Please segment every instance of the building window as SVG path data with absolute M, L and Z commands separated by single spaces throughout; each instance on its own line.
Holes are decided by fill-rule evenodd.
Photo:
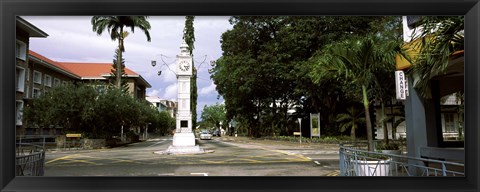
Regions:
M 20 126 L 22 125 L 23 109 L 23 105 L 24 105 L 23 101 L 19 100 L 17 100 L 16 103 L 16 125 Z
M 42 84 L 42 74 L 40 72 L 36 71 L 34 71 L 33 78 L 33 82 L 37 84 Z
M 23 92 L 24 92 L 25 80 L 25 75 L 26 71 L 25 69 L 20 67 L 16 67 L 16 91 Z
M 54 78 L 53 85 L 54 87 L 62 85 L 61 84 L 61 80 L 57 78 Z
M 17 40 L 16 43 L 16 58 L 20 59 L 24 61 L 26 60 L 26 53 L 27 47 L 25 43 L 21 41 Z
M 52 77 L 49 75 L 45 75 L 45 79 L 44 82 L 45 86 L 51 87 L 52 85 Z
M 35 89 L 34 87 L 33 92 L 32 98 L 39 98 L 41 94 L 41 93 L 40 89 L 36 88 Z
M 454 113 L 445 113 L 444 116 L 444 123 L 445 121 L 444 128 L 444 132 L 447 133 L 452 133 L 457 132 L 455 124 L 455 118 Z

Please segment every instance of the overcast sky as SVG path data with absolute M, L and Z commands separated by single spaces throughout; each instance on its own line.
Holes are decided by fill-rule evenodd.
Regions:
M 162 99 L 177 100 L 177 91 L 176 76 L 171 70 L 175 71 L 175 58 L 180 51 L 179 47 L 182 42 L 183 31 L 185 22 L 185 16 L 152 16 L 148 18 L 151 26 L 150 34 L 151 42 L 147 41 L 145 34 L 138 28 L 125 39 L 125 51 L 123 56 L 127 67 L 143 76 L 153 86 L 147 90 L 147 96 L 158 96 Z M 30 38 L 30 49 L 55 61 L 72 62 L 98 62 L 112 63 L 114 55 L 118 42 L 112 41 L 107 30 L 100 36 L 92 31 L 91 16 L 23 16 L 23 18 L 48 34 L 48 38 Z M 198 77 L 197 81 L 198 91 L 197 113 L 199 118 L 204 106 L 223 102 L 222 98 L 218 99 L 218 94 L 208 72 L 211 67 L 210 61 L 218 59 L 222 55 L 220 39 L 222 33 L 232 28 L 228 21 L 229 17 L 213 16 L 196 16 L 194 23 L 195 32 L 194 55 L 195 65 L 198 69 Z M 151 66 L 151 60 L 156 60 L 156 67 Z M 162 70 L 162 76 L 157 75 L 158 70 Z

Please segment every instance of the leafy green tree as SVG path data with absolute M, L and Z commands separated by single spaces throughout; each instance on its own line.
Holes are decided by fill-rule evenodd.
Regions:
M 109 82 L 111 86 L 116 86 L 117 74 L 117 69 L 116 67 L 118 62 L 117 61 L 118 57 L 120 53 L 119 49 L 116 49 L 114 57 L 112 66 L 111 75 L 109 79 Z M 125 93 L 128 91 L 128 87 L 126 78 L 120 78 L 121 80 L 121 88 Z M 122 58 L 120 70 L 121 69 L 120 75 L 121 73 L 121 77 L 126 77 L 127 75 L 125 71 L 125 60 Z
M 377 74 L 379 71 L 392 72 L 394 71 L 393 67 L 395 55 L 399 45 L 397 41 L 386 41 L 376 36 L 367 36 L 344 41 L 327 47 L 321 59 L 319 60 L 320 70 L 314 72 L 318 79 L 321 79 L 323 75 L 333 72 L 334 76 L 339 80 L 344 83 L 345 93 L 363 104 L 364 108 L 367 131 L 367 136 L 369 143 L 369 150 L 373 150 L 373 134 L 371 117 L 369 107 L 376 95 L 375 89 L 378 84 L 377 79 Z
M 191 79 L 191 88 L 190 86 L 191 92 L 190 101 L 192 117 L 192 128 L 195 129 L 197 125 L 197 121 L 196 123 L 197 117 L 197 100 L 198 96 L 197 89 L 197 70 L 194 64 L 194 60 L 192 58 L 192 74 L 193 72 Z M 194 22 L 195 16 L 186 16 L 185 19 L 185 24 L 183 38 L 188 46 L 188 50 L 190 54 L 193 58 L 194 43 L 195 41 L 194 28 L 193 24 Z
M 445 74 L 449 61 L 449 60 L 454 52 L 464 50 L 464 16 L 423 16 L 418 23 L 418 27 L 422 29 L 422 30 L 414 32 L 419 36 L 421 42 L 416 49 L 420 49 L 418 58 L 412 59 L 414 65 L 407 73 L 419 78 L 414 83 L 414 88 L 418 89 L 421 96 L 427 98 L 431 97 L 430 85 L 431 81 L 430 80 L 439 75 Z
M 201 115 L 202 123 L 205 128 L 214 127 L 216 128 L 214 129 L 219 129 L 220 127 L 220 123 L 223 123 L 223 126 L 227 126 L 225 106 L 224 104 L 217 104 L 209 106 L 205 105 L 203 110 L 202 111 Z
M 346 113 L 342 113 L 337 115 L 337 120 L 340 124 L 340 130 L 341 132 L 345 132 L 346 130 L 350 129 L 350 133 L 351 139 L 353 142 L 356 138 L 356 134 L 355 133 L 358 127 L 364 124 L 365 122 L 365 117 L 361 117 L 364 113 L 360 111 L 353 105 L 348 108 Z
M 333 127 L 331 132 L 337 132 L 335 115 L 345 99 L 344 85 L 332 77 L 315 83 L 309 75 L 315 63 L 311 59 L 316 57 L 325 45 L 359 35 L 363 35 L 380 31 L 379 21 L 385 28 L 391 17 L 358 17 L 304 16 L 300 17 L 294 16 L 236 16 L 229 19 L 234 28 L 222 34 L 222 45 L 223 55 L 216 63 L 212 73 L 212 78 L 217 86 L 217 91 L 225 100 L 228 119 L 238 118 L 243 127 L 249 129 L 248 133 L 253 136 L 275 133 L 287 134 L 291 131 L 290 124 L 294 124 L 296 118 L 306 116 L 310 113 L 322 112 L 322 123 Z M 288 110 L 294 107 L 298 109 L 296 114 L 289 115 Z M 396 25 L 388 24 L 392 26 L 396 29 Z
M 32 103 L 25 107 L 24 116 L 30 127 L 36 125 L 42 128 L 46 128 L 50 126 L 59 126 L 63 127 L 65 132 L 74 132 L 83 131 L 81 127 L 88 126 L 85 122 L 86 115 L 95 101 L 95 99 L 98 95 L 96 91 L 93 87 L 82 84 L 78 85 L 70 84 L 60 86 L 50 89 L 50 90 L 36 99 L 32 100 Z
M 163 135 L 171 133 L 175 128 L 175 125 L 176 123 L 174 118 L 170 116 L 170 115 L 166 110 L 156 114 L 156 120 L 152 125 L 156 133 Z
M 91 20 L 92 28 L 93 31 L 100 35 L 102 34 L 104 30 L 108 30 L 110 36 L 113 41 L 118 40 L 118 49 L 119 49 L 116 68 L 116 84 L 117 88 L 121 88 L 121 70 L 121 65 L 120 61 L 123 61 L 122 53 L 125 52 L 124 41 L 124 28 L 129 27 L 133 33 L 135 28 L 140 28 L 145 34 L 147 38 L 147 42 L 151 40 L 150 36 L 149 31 L 151 27 L 147 19 L 147 16 L 93 16 Z

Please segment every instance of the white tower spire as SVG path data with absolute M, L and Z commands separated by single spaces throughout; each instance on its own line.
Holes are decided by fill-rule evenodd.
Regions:
M 177 65 L 177 83 L 178 89 L 177 95 L 178 101 L 176 119 L 176 128 L 175 133 L 173 137 L 173 145 L 168 148 L 166 152 L 168 154 L 202 153 L 205 151 L 195 144 L 195 138 L 194 134 L 192 130 L 192 115 L 190 107 L 190 82 L 192 74 L 192 70 L 193 66 L 192 61 L 192 57 L 188 50 L 188 46 L 184 40 L 180 47 L 180 53 L 177 57 L 176 63 Z

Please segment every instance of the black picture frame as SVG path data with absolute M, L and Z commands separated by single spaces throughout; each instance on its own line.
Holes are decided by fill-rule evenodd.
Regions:
M 480 127 L 479 120 L 479 76 L 480 14 L 480 5 L 477 0 L 314 0 L 157 0 L 9 0 L 0 0 L 1 25 L 0 33 L 2 45 L 0 50 L 0 187 L 1 192 L 14 191 L 177 191 L 321 191 L 471 191 L 479 191 L 479 131 Z M 182 15 L 465 15 L 465 34 L 466 38 L 465 69 L 465 128 L 465 154 L 465 177 L 431 178 L 406 177 L 402 178 L 328 177 L 15 177 L 15 88 L 14 83 L 15 59 L 15 19 L 17 15 Z

